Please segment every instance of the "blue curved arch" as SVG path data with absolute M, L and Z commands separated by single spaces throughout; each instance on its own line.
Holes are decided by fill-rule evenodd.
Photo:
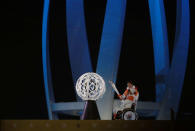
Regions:
M 177 7 L 176 26 L 176 31 L 174 45 L 173 56 L 171 66 L 168 77 L 166 94 L 163 100 L 162 105 L 162 109 L 161 109 L 159 114 L 158 119 L 170 119 L 170 109 L 172 109 L 177 113 L 181 95 L 185 74 L 187 62 L 188 54 L 189 43 L 190 33 L 190 15 L 189 0 L 177 0 Z
M 169 58 L 168 39 L 167 32 L 166 19 L 165 15 L 164 4 L 163 0 L 148 0 L 149 7 L 150 13 L 151 24 L 152 32 L 153 43 L 154 57 L 155 74 L 155 78 L 156 86 L 155 84 L 156 92 L 156 101 L 159 102 L 162 100 L 165 92 L 166 86 L 166 79 L 169 68 Z
M 98 100 L 97 104 L 101 119 L 106 120 L 111 120 L 112 118 L 112 110 L 114 98 L 114 93 L 112 89 L 113 88 L 109 88 L 110 85 L 108 83 L 109 80 L 113 80 L 115 82 L 116 80 L 120 55 L 120 52 L 122 43 L 122 39 L 123 33 L 126 8 L 126 0 L 108 0 L 107 2 L 105 15 L 103 29 L 101 40 L 99 53 L 97 67 L 96 72 L 102 76 L 106 82 L 106 86 L 107 88 L 105 93 L 102 99 Z
M 91 72 L 93 71 L 92 68 L 91 60 L 89 50 L 87 37 L 86 30 L 84 12 L 84 1 L 82 0 L 66 0 L 66 18 L 67 26 L 66 24 L 67 31 L 68 45 L 70 62 L 73 80 L 75 85 L 78 78 L 83 74 L 87 72 Z M 76 96 L 79 101 L 81 100 L 81 98 L 77 96 Z
M 51 104 L 55 102 L 55 100 L 53 92 L 52 83 L 52 79 L 50 65 L 49 48 L 49 41 L 48 32 L 49 34 L 48 27 L 48 19 L 50 3 L 50 0 L 45 0 L 44 3 L 43 12 L 42 29 L 42 56 L 43 72 L 44 85 L 45 91 L 46 99 L 48 114 L 50 120 L 58 117 L 53 113 L 51 108 Z

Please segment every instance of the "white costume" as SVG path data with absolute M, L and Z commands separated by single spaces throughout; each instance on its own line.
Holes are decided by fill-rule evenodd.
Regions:
M 130 88 L 128 86 L 126 90 L 123 94 L 123 95 L 118 94 L 118 95 L 121 100 L 120 104 L 114 108 L 113 113 L 116 114 L 119 110 L 121 111 L 128 108 L 132 108 L 132 104 L 135 104 L 134 110 L 136 110 L 136 107 L 139 96 L 139 93 L 136 87 L 134 86 Z

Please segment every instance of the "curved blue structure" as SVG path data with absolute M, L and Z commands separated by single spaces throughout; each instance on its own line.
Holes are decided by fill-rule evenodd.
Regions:
M 156 92 L 156 101 L 159 102 L 161 101 L 164 95 L 166 86 L 166 82 L 165 79 L 166 79 L 169 68 L 169 55 L 167 30 L 165 13 L 164 6 L 164 0 L 148 0 L 149 7 L 150 11 L 151 24 L 153 41 L 154 58 L 155 74 L 155 78 L 156 86 L 155 84 Z
M 97 66 L 96 72 L 102 76 L 106 82 L 106 88 L 107 86 L 106 92 L 103 97 L 102 99 L 98 100 L 97 104 L 101 119 L 106 120 L 111 120 L 112 118 L 112 111 L 114 99 L 114 93 L 112 89 L 108 83 L 109 80 L 116 81 L 118 66 L 122 41 L 123 32 L 125 16 L 126 8 L 126 0 L 108 0 L 107 3 L 104 22 L 102 35 L 101 40 Z
M 72 76 L 74 81 L 74 84 L 76 84 L 77 79 L 83 74 L 87 72 L 92 72 L 92 68 L 90 55 L 88 47 L 88 43 L 86 29 L 85 25 L 84 10 L 84 4 L 83 0 L 66 0 L 66 18 L 67 26 L 66 24 L 67 32 L 68 45 L 70 62 L 72 72 Z M 77 96 L 76 96 L 78 101 L 82 100 Z
M 52 107 L 51 107 L 54 102 L 55 104 L 55 100 L 53 92 L 52 82 L 52 78 L 50 66 L 49 48 L 49 41 L 48 32 L 49 34 L 48 27 L 48 20 L 50 0 L 45 0 L 44 3 L 43 14 L 42 31 L 42 56 L 43 72 L 44 83 L 46 99 L 47 106 L 49 119 L 57 119 L 57 117 L 52 111 Z
M 189 0 L 178 0 L 177 3 L 176 29 L 175 40 L 173 54 L 171 65 L 169 65 L 169 56 L 167 36 L 167 31 L 165 13 L 163 0 L 148 0 L 150 11 L 151 23 L 153 39 L 154 54 L 155 60 L 155 64 L 156 86 L 156 101 L 161 103 L 161 108 L 157 117 L 158 120 L 166 119 L 170 119 L 170 109 L 173 109 L 177 113 L 184 79 L 187 61 L 189 41 L 190 25 L 190 19 Z
M 188 54 L 189 43 L 190 33 L 190 15 L 189 0 L 178 0 L 177 3 L 177 7 L 176 26 L 176 31 L 174 45 L 173 56 L 170 69 L 169 70 L 168 78 L 166 84 L 167 84 L 165 96 L 163 99 L 160 112 L 157 119 L 170 119 L 170 109 L 173 109 L 176 114 L 178 111 L 179 103 L 182 91 L 183 84 L 184 80 L 187 62 Z

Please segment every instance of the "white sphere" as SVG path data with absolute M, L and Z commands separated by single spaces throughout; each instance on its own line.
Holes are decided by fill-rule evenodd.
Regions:
M 86 73 L 79 77 L 79 78 L 76 83 L 76 89 L 78 96 L 79 96 L 84 100 L 96 100 L 100 98 L 104 94 L 106 90 L 105 83 L 102 77 L 96 73 L 88 72 L 90 73 Z

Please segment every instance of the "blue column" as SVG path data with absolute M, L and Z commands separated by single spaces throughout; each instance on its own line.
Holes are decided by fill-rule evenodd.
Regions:
M 53 95 L 52 78 L 50 66 L 49 48 L 49 41 L 48 32 L 49 34 L 48 27 L 48 18 L 49 10 L 50 0 L 45 0 L 44 3 L 43 14 L 42 31 L 42 54 L 43 70 L 44 86 L 45 89 L 46 99 L 47 106 L 49 119 L 57 119 L 57 117 L 53 112 L 52 114 L 51 104 L 55 102 L 54 93 Z
M 113 80 L 115 83 L 117 73 L 119 60 L 122 41 L 124 23 L 126 7 L 126 0 L 108 0 L 107 3 L 105 16 L 101 41 L 96 72 L 101 75 L 104 79 L 106 83 L 106 88 L 107 86 L 106 92 L 103 97 L 102 99 L 98 100 L 97 104 L 101 119 L 106 120 L 111 120 L 112 116 L 113 99 L 114 95 L 114 94 L 113 90 L 108 83 L 109 80 Z
M 169 67 L 169 56 L 168 43 L 167 34 L 166 19 L 165 15 L 164 6 L 163 0 L 148 0 L 150 12 L 151 23 L 153 42 L 154 58 L 155 72 L 155 76 L 156 86 L 155 84 L 156 90 L 156 101 L 159 102 L 161 101 L 164 95 L 166 86 L 166 79 Z
M 84 4 L 83 0 L 66 0 L 66 11 L 67 33 L 68 43 L 69 55 L 72 72 L 72 76 L 75 84 L 78 78 L 83 74 L 87 72 L 92 72 L 92 68 L 89 50 L 88 47 L 88 42 L 87 37 L 85 24 L 84 9 Z M 80 99 L 77 95 L 77 100 L 81 100 Z M 66 88 L 70 88 L 72 87 L 68 87 Z
M 170 119 L 170 110 L 171 108 L 177 113 L 180 100 L 180 95 L 181 97 L 182 90 L 185 74 L 187 62 L 188 52 L 189 43 L 190 29 L 190 17 L 189 0 L 177 0 L 177 8 L 176 27 L 176 31 L 174 45 L 173 56 L 172 60 L 171 67 L 168 78 L 167 83 L 167 89 L 165 98 L 163 99 L 162 108 L 160 111 L 158 118 L 159 119 Z

